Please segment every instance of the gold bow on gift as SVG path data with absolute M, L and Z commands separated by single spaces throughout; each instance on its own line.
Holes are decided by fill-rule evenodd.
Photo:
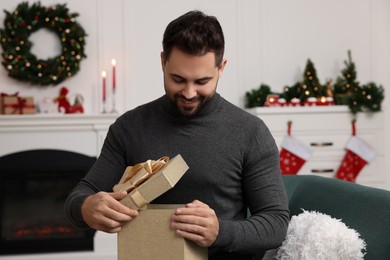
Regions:
M 169 160 L 169 157 L 165 156 L 157 160 L 147 160 L 146 162 L 135 164 L 137 165 L 127 167 L 119 183 L 114 186 L 113 189 L 116 192 L 121 191 L 125 191 L 129 193 L 134 189 L 139 186 L 160 170 L 166 165 Z

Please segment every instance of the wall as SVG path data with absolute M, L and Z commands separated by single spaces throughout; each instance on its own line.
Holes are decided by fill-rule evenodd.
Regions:
M 358 78 L 362 83 L 373 81 L 388 86 L 390 81 L 387 71 L 390 58 L 390 38 L 387 33 L 390 22 L 390 2 L 383 0 L 336 0 L 322 1 L 298 0 L 294 1 L 280 0 L 271 1 L 249 0 L 180 1 L 176 0 L 156 1 L 93 0 L 85 1 L 70 0 L 66 2 L 71 12 L 80 13 L 78 20 L 88 34 L 86 48 L 87 58 L 82 61 L 80 72 L 60 85 L 66 85 L 72 93 L 81 93 L 85 98 L 87 113 L 99 113 L 101 106 L 100 75 L 102 69 L 107 69 L 110 77 L 110 62 L 112 58 L 117 58 L 118 84 L 117 106 L 121 112 L 153 99 L 163 94 L 162 77 L 159 57 L 162 35 L 166 25 L 174 18 L 190 9 L 199 9 L 218 17 L 224 29 L 226 40 L 226 54 L 228 65 L 219 86 L 219 90 L 228 100 L 242 107 L 245 93 L 263 83 L 269 84 L 275 91 L 281 91 L 284 85 L 291 85 L 300 79 L 308 57 L 314 62 L 319 77 L 322 83 L 328 78 L 336 78 L 344 66 L 343 62 L 347 57 L 347 50 L 351 49 L 358 73 Z M 32 86 L 28 83 L 22 83 L 8 77 L 3 66 L 0 71 L 0 90 L 12 93 L 18 91 L 24 95 L 32 95 L 38 100 L 45 96 L 53 97 L 58 94 L 59 86 L 42 87 Z M 55 37 L 44 33 L 39 33 L 37 37 L 31 37 L 42 58 L 50 49 L 50 44 L 55 43 Z M 0 9 L 13 11 L 19 2 L 11 1 L 1 1 Z M 64 1 L 45 0 L 40 2 L 46 6 Z M 0 12 L 0 21 L 4 21 L 5 13 Z
M 291 85 L 300 79 L 308 57 L 314 62 L 319 78 L 322 83 L 328 78 L 336 79 L 344 65 L 343 61 L 347 59 L 347 49 L 351 50 L 357 69 L 359 82 L 373 81 L 382 84 L 387 90 L 390 85 L 390 35 L 388 31 L 390 23 L 390 0 L 331 0 L 323 1 L 297 0 L 293 1 L 283 0 L 212 0 L 188 0 L 184 1 L 174 0 L 157 1 L 111 0 L 67 1 L 41 0 L 42 5 L 48 5 L 66 2 L 71 12 L 80 13 L 78 20 L 88 34 L 86 49 L 87 58 L 82 61 L 80 73 L 61 84 L 68 87 L 71 94 L 79 93 L 84 96 L 86 113 L 97 114 L 102 110 L 100 80 L 101 69 L 110 69 L 111 58 L 117 58 L 118 89 L 116 98 L 118 111 L 122 112 L 163 95 L 161 66 L 159 57 L 163 32 L 168 22 L 190 9 L 199 9 L 218 17 L 224 29 L 226 40 L 226 55 L 228 63 L 219 85 L 219 92 L 226 98 L 235 104 L 243 107 L 245 92 L 257 87 L 262 83 L 269 84 L 274 91 L 281 91 L 285 85 Z M 0 68 L 0 91 L 10 93 L 19 92 L 23 95 L 32 95 L 38 101 L 46 97 L 56 97 L 60 86 L 38 87 L 16 81 L 6 76 L 5 68 Z M 43 33 L 33 39 L 41 47 L 42 55 L 51 47 Z M 15 1 L 0 1 L 0 9 L 13 11 L 19 2 Z M 385 110 L 389 108 L 390 99 L 386 98 L 384 105 Z M 386 147 L 390 147 L 389 137 L 385 137 Z M 4 20 L 5 14 L 0 12 L 0 21 Z M 386 129 L 390 125 L 387 114 Z M 109 94 L 109 110 L 111 106 Z

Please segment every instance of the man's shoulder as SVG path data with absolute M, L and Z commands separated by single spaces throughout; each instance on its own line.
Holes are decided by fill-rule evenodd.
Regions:
M 226 114 L 228 114 L 230 118 L 241 121 L 257 123 L 262 121 L 260 118 L 255 115 L 254 115 L 247 111 L 243 108 L 237 106 L 233 104 L 225 99 L 222 99 L 222 103 Z

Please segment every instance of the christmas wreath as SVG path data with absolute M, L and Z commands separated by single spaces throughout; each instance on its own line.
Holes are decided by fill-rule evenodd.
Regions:
M 4 22 L 4 29 L 0 29 L 0 42 L 3 49 L 2 55 L 3 59 L 2 63 L 8 72 L 9 76 L 16 79 L 38 85 L 56 85 L 68 78 L 76 74 L 79 70 L 81 60 L 86 57 L 84 50 L 86 34 L 84 30 L 76 20 L 77 13 L 69 13 L 66 4 L 47 7 L 41 6 L 40 2 L 35 3 L 30 6 L 26 1 L 19 4 L 15 10 L 11 13 L 5 10 L 6 16 Z M 45 28 L 54 32 L 60 38 L 62 53 L 56 57 L 43 60 L 31 53 L 32 43 L 28 40 L 31 34 L 42 28 Z

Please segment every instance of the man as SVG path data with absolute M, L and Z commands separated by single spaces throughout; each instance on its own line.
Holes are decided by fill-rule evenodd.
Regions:
M 173 216 L 171 225 L 177 235 L 193 241 L 203 247 L 209 247 L 209 259 L 250 259 L 255 254 L 267 249 L 279 246 L 285 237 L 289 216 L 287 198 L 280 174 L 278 151 L 273 138 L 263 121 L 226 101 L 216 92 L 217 84 L 226 64 L 224 53 L 224 38 L 221 26 L 215 17 L 208 16 L 198 11 L 191 11 L 174 20 L 168 25 L 164 34 L 161 61 L 164 78 L 165 95 L 158 99 L 129 111 L 120 117 L 110 128 L 99 158 L 88 174 L 70 194 L 65 206 L 68 216 L 75 225 L 81 227 L 88 227 L 108 232 L 118 232 L 123 224 L 138 216 L 138 212 L 125 207 L 118 201 L 124 197 L 127 193 L 112 193 L 112 188 L 120 179 L 127 166 L 166 155 L 172 157 L 180 153 L 190 167 L 175 187 L 156 199 L 153 203 L 185 204 L 185 207 L 177 209 Z M 247 219 L 247 208 L 252 215 Z

